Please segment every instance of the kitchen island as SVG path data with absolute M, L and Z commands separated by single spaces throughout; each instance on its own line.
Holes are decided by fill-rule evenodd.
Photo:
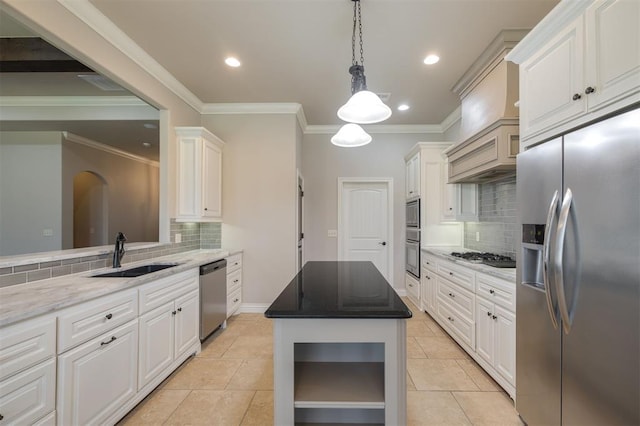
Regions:
M 413 315 L 372 262 L 344 261 L 307 262 L 264 314 L 274 320 L 274 425 L 288 425 L 310 423 L 356 423 L 402 425 L 406 424 L 406 319 Z

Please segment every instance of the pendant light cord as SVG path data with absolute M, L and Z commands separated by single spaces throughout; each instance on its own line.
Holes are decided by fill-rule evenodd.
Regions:
M 353 24 L 352 35 L 352 65 L 357 65 L 355 54 L 356 36 L 356 27 L 358 27 L 358 33 L 360 52 L 360 64 L 362 67 L 364 62 L 363 55 L 363 49 L 362 28 L 361 9 L 360 4 L 360 0 L 352 0 L 354 3 Z

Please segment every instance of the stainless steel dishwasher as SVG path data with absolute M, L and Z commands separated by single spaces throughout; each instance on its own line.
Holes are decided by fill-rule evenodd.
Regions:
M 225 322 L 227 313 L 226 274 L 226 265 L 227 263 L 225 259 L 200 266 L 200 340 L 203 340 Z

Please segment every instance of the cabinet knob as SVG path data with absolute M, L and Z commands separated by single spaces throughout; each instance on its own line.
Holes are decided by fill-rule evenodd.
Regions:
M 172 315 L 174 315 L 174 317 L 177 313 L 178 312 L 174 310 L 173 312 L 172 310 Z
M 448 293 L 449 296 L 453 298 L 455 298 L 455 295 L 451 293 Z
M 235 300 L 234 298 L 234 303 L 236 303 L 240 300 L 237 298 Z
M 208 208 L 206 207 L 203 209 L 206 211 L 208 211 Z
M 236 279 L 232 282 L 237 283 L 240 281 L 237 279 Z
M 427 275 L 425 275 L 426 279 L 430 280 L 431 278 Z
M 577 93 L 573 95 L 572 99 L 575 101 L 579 100 L 579 98 L 580 100 L 582 96 L 578 93 Z
M 454 322 L 454 319 L 452 317 L 448 317 L 448 320 L 452 322 Z
M 4 419 L 3 415 L 0 414 L 0 420 L 3 420 Z
M 492 289 L 489 290 L 490 294 L 494 294 L 496 292 Z
M 492 319 L 496 320 L 497 318 L 497 316 L 496 315 L 492 315 Z
M 452 207 L 449 207 L 450 212 L 452 209 Z
M 449 272 L 449 275 L 452 276 L 454 275 L 453 272 Z
M 487 312 L 487 316 L 491 317 L 492 315 L 492 313 L 491 312 Z
M 114 316 L 110 313 L 106 315 L 106 319 L 109 320 Z
M 178 312 L 181 312 L 182 310 L 181 306 L 180 308 L 177 309 Z
M 585 89 L 585 94 L 587 94 L 587 95 L 595 92 L 595 88 L 591 86 L 590 86 Z
M 111 343 L 117 339 L 115 336 L 112 336 L 110 340 L 106 342 L 101 342 L 101 346 L 107 345 Z

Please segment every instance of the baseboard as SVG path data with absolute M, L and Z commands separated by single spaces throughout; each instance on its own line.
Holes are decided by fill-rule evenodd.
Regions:
M 270 305 L 271 304 L 251 303 L 242 303 L 239 308 L 237 312 L 238 313 L 258 313 L 262 314 L 267 310 Z

